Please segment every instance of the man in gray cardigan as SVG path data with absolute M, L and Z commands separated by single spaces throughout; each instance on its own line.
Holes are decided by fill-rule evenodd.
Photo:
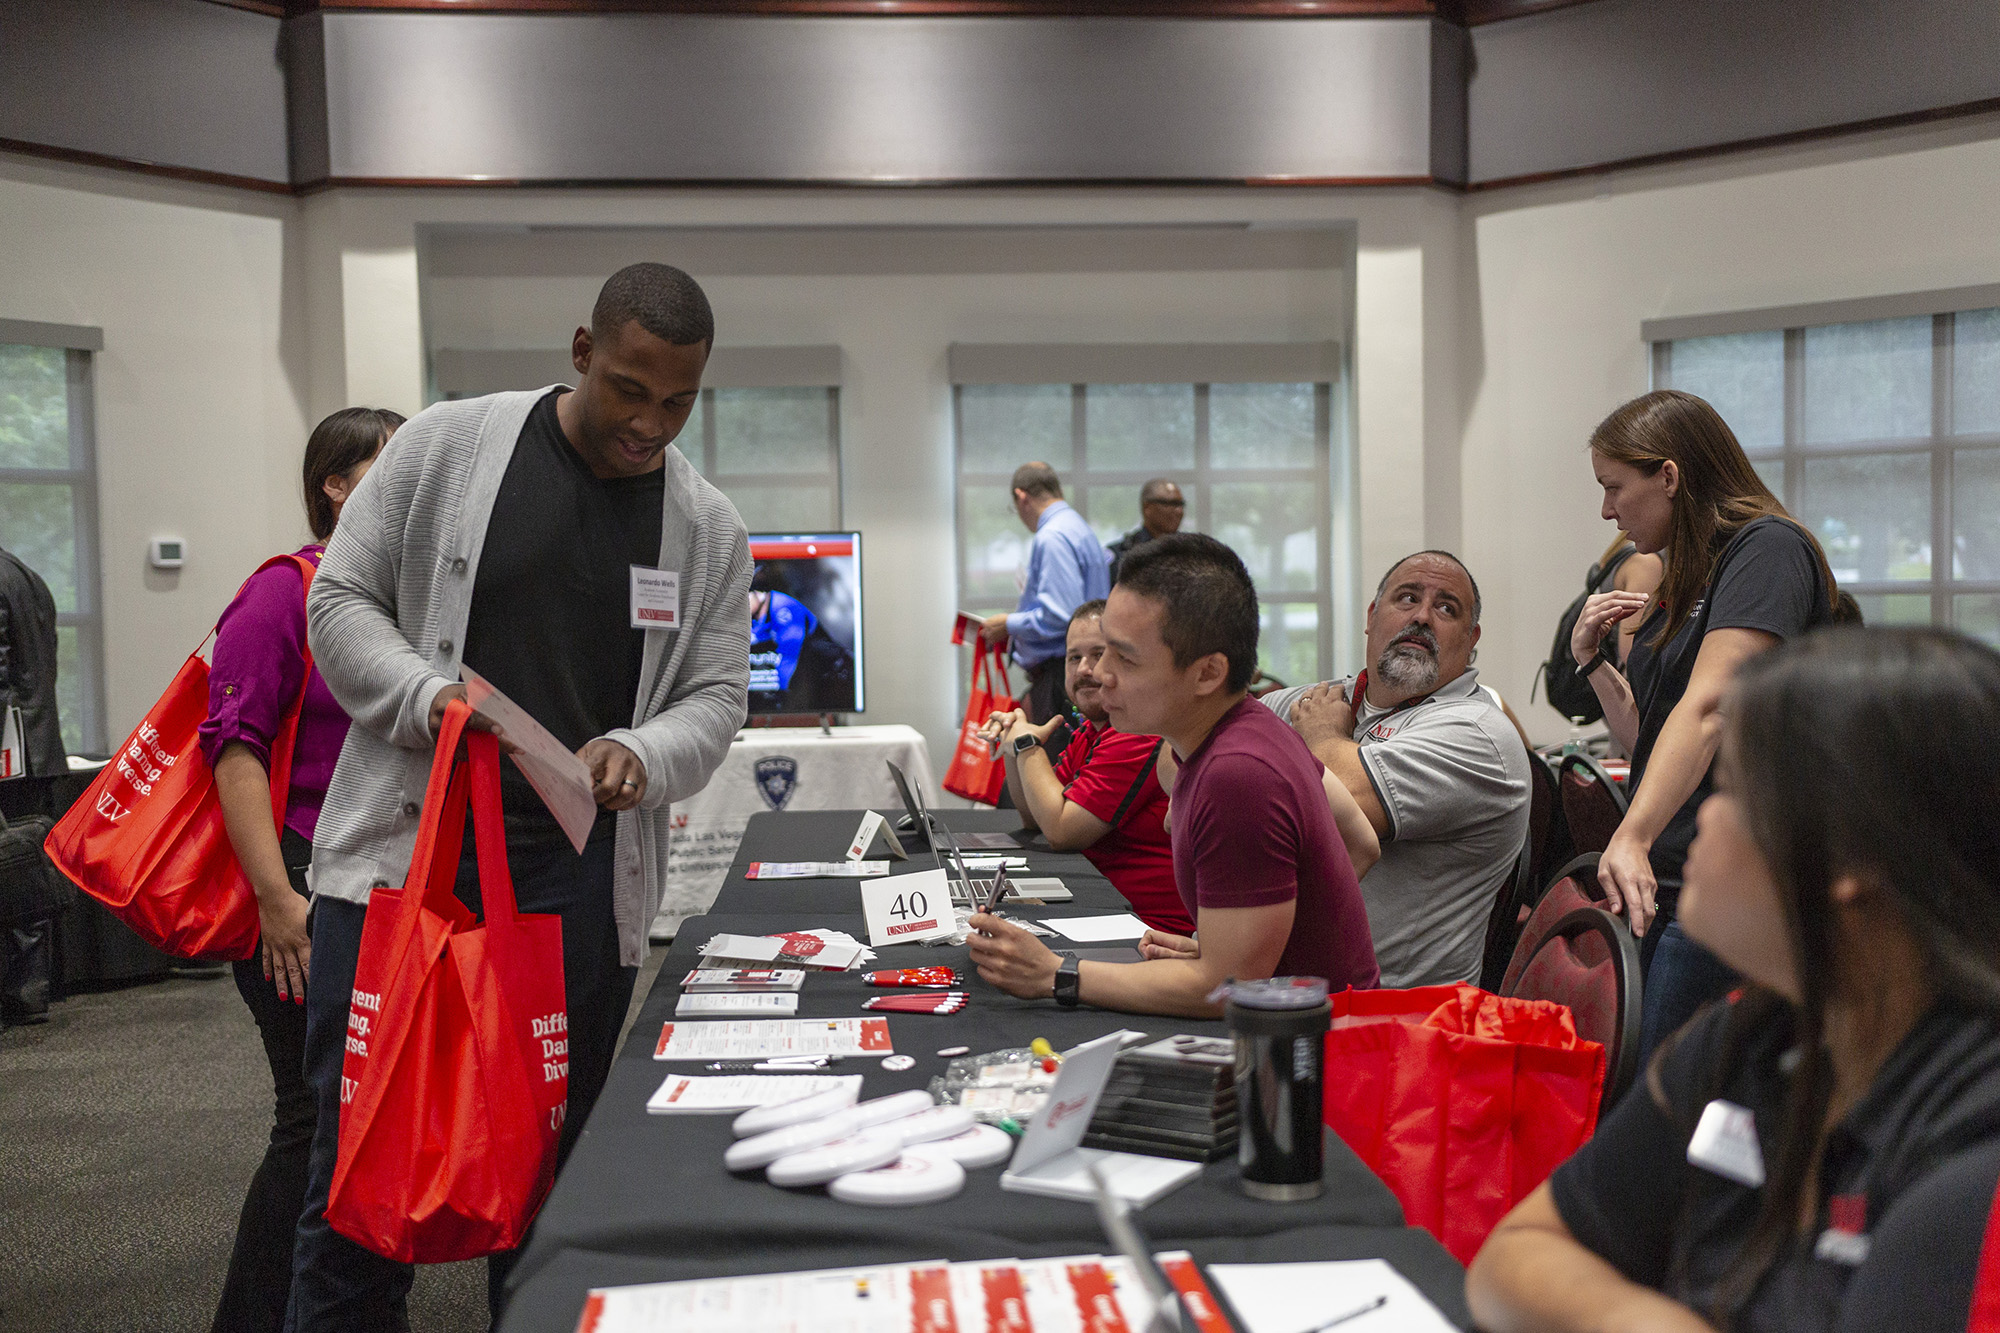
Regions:
M 572 346 L 579 385 L 437 404 L 401 427 L 347 505 L 309 593 L 309 638 L 320 673 L 355 721 L 330 784 L 315 839 L 306 1065 L 319 1110 L 287 1324 L 292 1330 L 395 1328 L 412 1272 L 334 1233 L 324 1218 L 337 1150 L 346 1025 L 368 896 L 375 888 L 402 885 L 408 872 L 438 729 L 464 663 L 481 673 L 580 755 L 590 769 L 600 815 L 581 856 L 513 765 L 502 765 L 507 858 L 520 910 L 561 916 L 568 1031 L 568 1101 L 558 1160 L 565 1159 L 606 1079 L 668 863 L 669 804 L 703 788 L 747 715 L 749 556 L 743 523 L 732 506 L 670 445 L 693 408 L 713 338 L 713 318 L 701 288 L 679 269 L 642 263 L 613 274 Z M 477 910 L 479 878 L 468 838 L 456 894 Z M 496 1318 L 511 1254 L 489 1262 L 489 1293 Z

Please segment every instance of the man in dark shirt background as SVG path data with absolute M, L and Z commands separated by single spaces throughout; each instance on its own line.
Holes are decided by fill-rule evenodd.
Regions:
M 56 688 L 58 639 L 56 605 L 46 582 L 19 557 L 0 547 L 0 726 L 9 707 L 20 709 L 22 757 L 25 761 L 20 772 L 0 773 L 0 777 L 17 778 L 25 774 L 45 779 L 68 772 L 60 722 Z
M 1109 579 L 1115 584 L 1124 557 L 1137 548 L 1159 537 L 1178 532 L 1184 519 L 1185 501 L 1178 484 L 1163 478 L 1155 478 L 1144 483 L 1140 493 L 1141 523 L 1107 548 L 1110 554 Z

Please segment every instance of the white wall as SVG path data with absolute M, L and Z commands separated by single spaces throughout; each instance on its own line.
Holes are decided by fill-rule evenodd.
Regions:
M 1552 708 L 1521 708 L 1561 610 L 1579 589 L 1584 569 L 1610 538 L 1585 453 L 1589 432 L 1612 408 L 1649 388 L 1649 361 L 1638 331 L 1643 319 L 1994 283 L 2000 268 L 2000 117 L 1938 130 L 1887 134 L 1810 149 L 1751 155 L 1677 169 L 1625 173 L 1583 185 L 1526 188 L 1470 197 L 1458 367 L 1467 399 L 1462 461 L 1464 556 L 1480 579 L 1486 603 L 1481 673 L 1508 697 L 1540 740 L 1560 738 L 1564 726 Z
M 225 189 L 169 184 L 0 156 L 0 317 L 102 326 L 105 348 L 96 358 L 96 410 L 110 742 L 123 738 L 195 646 L 245 575 L 264 556 L 307 540 L 298 476 L 306 428 L 302 407 L 305 358 L 293 201 Z M 188 541 L 188 564 L 175 575 L 148 570 L 147 540 L 163 533 Z
M 1344 272 L 1325 270 L 1178 273 L 1102 272 L 703 277 L 730 345 L 837 344 L 845 350 L 841 421 L 844 525 L 863 530 L 870 704 L 865 720 L 906 722 L 945 744 L 954 736 L 957 685 L 947 636 L 955 608 L 953 436 L 945 351 L 954 342 L 1305 342 L 1345 338 Z M 562 346 L 593 304 L 602 275 L 553 278 L 437 278 L 425 284 L 427 332 L 433 347 Z M 941 774 L 949 753 L 939 746 L 932 765 Z
M 0 316 L 104 326 L 99 399 L 111 726 L 129 728 L 255 560 L 299 537 L 296 464 L 308 424 L 349 401 L 413 411 L 422 405 L 424 320 L 416 245 L 419 223 L 671 226 L 1343 222 L 1354 224 L 1358 578 L 1366 589 L 1394 557 L 1433 542 L 1458 547 L 1479 577 L 1487 602 L 1481 668 L 1544 740 L 1562 733 L 1553 711 L 1523 706 L 1559 612 L 1607 535 L 1583 453 L 1589 431 L 1612 407 L 1648 387 L 1641 319 L 1993 282 L 2000 272 L 2000 116 L 1604 178 L 1461 197 L 1434 190 L 883 192 L 330 192 L 299 203 L 0 156 Z M 950 453 L 943 347 L 952 340 L 1327 337 L 1339 284 L 1323 276 L 1244 274 L 1151 281 L 1137 275 L 819 278 L 717 277 L 711 283 L 732 342 L 840 342 L 848 349 L 846 518 L 869 532 L 871 720 L 911 721 L 941 745 L 952 731 L 953 671 L 934 646 L 951 606 Z M 193 561 L 177 582 L 147 581 L 144 541 L 170 527 L 191 540 Z M 441 290 L 429 316 L 469 334 L 519 324 L 520 310 L 454 305 Z M 572 321 L 590 282 L 518 296 L 547 301 Z
M 1426 403 L 1424 360 L 1454 338 L 1456 200 L 1438 191 L 1219 191 L 827 192 L 685 192 L 333 193 L 312 199 L 305 210 L 314 298 L 314 410 L 352 399 L 412 410 L 421 404 L 421 344 L 483 346 L 549 345 L 584 317 L 601 277 L 419 281 L 419 224 L 654 226 L 953 225 L 1055 226 L 1224 222 L 1351 222 L 1357 229 L 1358 546 L 1363 570 L 1426 543 L 1425 463 L 1440 446 L 1456 457 L 1456 417 Z M 847 361 L 842 424 L 845 522 L 866 532 L 870 722 L 909 722 L 931 737 L 934 767 L 941 774 L 956 727 L 955 657 L 944 643 L 954 599 L 950 404 L 944 354 L 951 341 L 1277 341 L 1346 338 L 1346 286 L 1339 272 L 786 277 L 723 275 L 704 279 L 731 344 L 840 343 Z M 562 331 L 525 336 L 553 319 Z

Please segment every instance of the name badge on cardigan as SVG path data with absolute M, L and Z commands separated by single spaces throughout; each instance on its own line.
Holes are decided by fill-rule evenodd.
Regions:
M 1708 1103 L 1689 1142 L 1686 1155 L 1689 1163 L 1751 1188 L 1759 1188 L 1765 1183 L 1766 1173 L 1753 1113 L 1747 1108 L 1729 1101 L 1718 1099 Z
M 666 571 L 634 565 L 630 568 L 630 627 L 636 629 L 678 629 L 680 602 L 678 588 L 679 571 Z

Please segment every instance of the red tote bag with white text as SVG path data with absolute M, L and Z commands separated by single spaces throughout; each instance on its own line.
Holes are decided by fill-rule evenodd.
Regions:
M 46 838 L 44 848 L 54 866 L 155 948 L 182 958 L 241 960 L 253 956 L 261 929 L 254 893 L 230 843 L 212 773 L 200 748 L 198 732 L 208 715 L 210 679 L 206 640 L 184 663 L 160 699 Z M 274 821 L 282 828 L 300 710 L 313 665 L 308 649 L 301 687 L 272 743 L 269 774 Z M 296 563 L 308 590 L 315 570 L 309 559 L 281 555 L 263 563 L 258 572 L 280 563 Z
M 454 700 L 440 731 L 412 862 L 403 889 L 376 889 L 368 902 L 348 1022 L 336 1164 L 326 1216 L 332 1228 L 377 1254 L 406 1263 L 450 1262 L 510 1249 L 520 1243 L 553 1182 L 557 1144 L 566 1106 L 568 1050 L 560 917 L 518 914 L 504 850 L 497 738 L 464 728 L 470 709 Z M 454 896 L 468 797 L 474 817 L 483 923 Z M 466 761 L 455 762 L 463 738 Z
M 984 805 L 996 805 L 1006 786 L 1005 769 L 990 745 L 977 734 L 992 712 L 1011 710 L 1022 706 L 1010 695 L 1004 647 L 976 641 L 970 696 L 954 753 L 941 784 L 946 791 Z

